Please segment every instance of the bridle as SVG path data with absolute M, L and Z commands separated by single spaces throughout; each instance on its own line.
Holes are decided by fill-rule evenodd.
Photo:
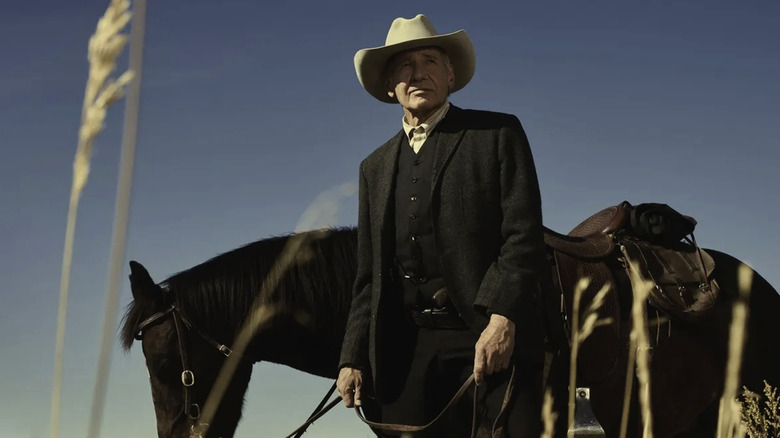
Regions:
M 191 402 L 191 395 L 190 391 L 195 383 L 195 374 L 188 366 L 188 359 L 186 345 L 184 341 L 183 330 L 182 326 L 185 326 L 188 330 L 193 331 L 215 348 L 227 358 L 233 353 L 232 349 L 227 346 L 216 341 L 212 337 L 196 328 L 183 314 L 179 308 L 174 303 L 164 311 L 158 312 L 139 323 L 135 330 L 134 338 L 139 341 L 143 339 L 143 333 L 145 329 L 158 322 L 169 315 L 173 318 L 182 367 L 181 380 L 183 387 L 184 401 L 183 414 L 193 420 L 197 420 L 201 414 L 201 408 L 199 404 Z

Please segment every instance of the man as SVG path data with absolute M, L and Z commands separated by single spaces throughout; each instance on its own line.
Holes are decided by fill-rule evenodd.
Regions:
M 432 420 L 473 372 L 476 378 L 479 418 L 504 429 L 508 437 L 540 436 L 543 347 L 543 335 L 539 295 L 544 256 L 540 195 L 535 168 L 526 136 L 518 119 L 514 115 L 461 109 L 449 103 L 449 94 L 467 85 L 475 71 L 475 53 L 465 30 L 439 35 L 423 14 L 411 19 L 398 18 L 391 24 L 385 46 L 357 51 L 354 65 L 362 87 L 381 102 L 400 104 L 403 110 L 403 130 L 361 162 L 359 180 L 358 271 L 353 291 L 353 300 L 342 349 L 338 389 L 348 407 L 377 400 L 382 422 L 421 425 Z M 415 436 L 469 437 L 472 395 L 468 395 L 443 420 Z M 512 400 L 505 408 L 502 404 L 513 369 Z

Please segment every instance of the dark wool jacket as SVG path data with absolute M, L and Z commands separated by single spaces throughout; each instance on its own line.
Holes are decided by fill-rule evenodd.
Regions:
M 473 330 L 480 333 L 486 326 L 491 312 L 503 315 L 516 323 L 516 358 L 520 355 L 538 360 L 542 355 L 541 309 L 538 304 L 540 276 L 545 263 L 541 203 L 536 171 L 529 145 L 520 121 L 514 115 L 492 112 L 461 109 L 453 105 L 436 128 L 439 132 L 433 168 L 431 208 L 441 271 L 454 306 Z M 361 163 L 359 178 L 358 263 L 351 308 L 341 352 L 340 366 L 349 365 L 371 371 L 376 382 L 382 371 L 377 355 L 386 336 L 392 336 L 392 330 L 382 330 L 388 323 L 384 294 L 400 293 L 390 288 L 394 271 L 393 182 L 404 133 L 402 129 L 398 134 L 377 149 Z

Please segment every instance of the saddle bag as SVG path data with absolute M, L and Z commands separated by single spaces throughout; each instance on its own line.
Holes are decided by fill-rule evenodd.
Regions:
M 640 274 L 647 280 L 651 281 L 654 287 L 649 291 L 648 301 L 659 310 L 673 318 L 689 322 L 694 322 L 704 317 L 716 302 L 719 292 L 719 287 L 713 276 L 715 263 L 711 256 L 694 244 L 679 242 L 672 245 L 661 245 L 634 239 L 622 239 L 620 243 L 620 249 L 624 256 L 638 265 Z M 625 263 L 626 269 L 630 276 L 630 265 Z

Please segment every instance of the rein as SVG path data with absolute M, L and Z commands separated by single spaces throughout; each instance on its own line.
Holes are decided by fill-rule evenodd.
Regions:
M 134 338 L 140 342 L 143 338 L 143 333 L 145 329 L 161 320 L 169 315 L 173 318 L 182 367 L 181 380 L 183 387 L 184 401 L 183 414 L 195 421 L 200 417 L 201 411 L 200 405 L 196 403 L 191 403 L 190 390 L 195 384 L 195 373 L 189 368 L 182 327 L 183 324 L 188 330 L 193 331 L 227 358 L 233 353 L 232 349 L 214 339 L 194 326 L 181 312 L 174 303 L 164 311 L 157 312 L 138 324 Z M 359 419 L 370 427 L 382 430 L 401 432 L 418 432 L 426 429 L 441 419 L 463 396 L 474 381 L 476 376 L 472 373 L 438 415 L 427 424 L 419 426 L 374 422 L 365 418 L 360 406 L 355 406 L 354 409 Z M 326 401 L 336 389 L 335 381 L 331 388 L 311 415 L 304 423 L 284 438 L 300 438 L 310 425 L 329 411 L 342 400 L 339 394 L 325 406 Z M 511 391 L 515 378 L 516 369 L 513 367 L 511 375 L 496 423 L 504 413 L 511 396 Z M 472 438 L 476 437 L 477 417 L 477 391 L 474 391 L 472 425 Z M 197 436 L 202 436 L 209 425 L 199 424 L 199 428 L 205 428 L 201 431 L 196 431 L 193 424 L 193 433 Z
M 475 377 L 472 373 L 437 416 L 427 424 L 418 426 L 399 424 L 374 422 L 366 419 L 360 406 L 355 406 L 354 409 L 359 419 L 370 427 L 386 431 L 407 432 L 418 432 L 429 428 L 443 417 L 445 413 L 451 409 L 463 396 L 474 381 Z M 283 438 L 299 438 L 313 422 L 317 420 L 334 407 L 341 401 L 341 396 L 338 395 L 326 405 L 322 407 L 325 402 L 335 389 L 336 383 L 334 384 L 313 414 L 299 427 Z M 512 389 L 515 379 L 516 368 L 513 366 L 511 375 L 507 387 L 500 411 L 493 428 L 494 429 L 499 420 L 506 412 L 506 408 L 511 398 Z M 476 437 L 477 430 L 477 391 L 474 390 L 472 420 L 472 429 L 471 438 Z

